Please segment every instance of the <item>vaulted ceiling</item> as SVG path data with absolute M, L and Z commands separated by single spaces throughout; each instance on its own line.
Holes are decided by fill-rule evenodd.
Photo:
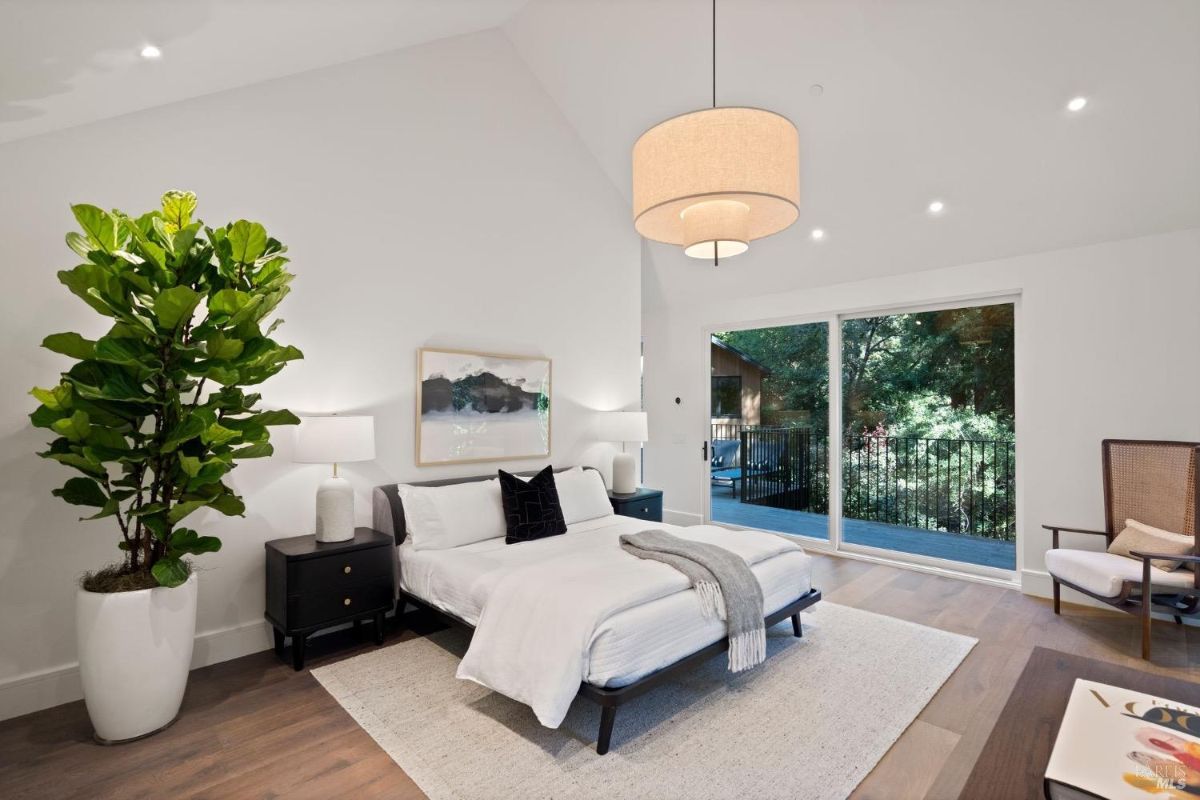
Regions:
M 798 224 L 716 269 L 665 246 L 652 246 L 654 278 L 678 299 L 804 287 L 1200 226 L 1200 3 L 1186 0 L 718 0 L 717 97 L 719 104 L 761 106 L 785 114 L 797 124 L 801 139 L 801 214 Z M 123 0 L 0 0 L 0 142 L 462 33 L 500 26 L 621 193 L 630 196 L 629 153 L 636 136 L 661 119 L 711 103 L 711 8 L 707 0 L 288 0 Z M 147 42 L 162 47 L 163 58 L 145 62 L 137 52 Z M 1078 94 L 1090 101 L 1079 114 L 1064 108 Z M 946 203 L 939 217 L 926 212 L 934 198 Z M 827 232 L 821 243 L 809 238 L 813 227 Z
M 674 301 L 760 293 L 959 264 L 1200 225 L 1200 3 L 1181 0 L 717 0 L 717 101 L 724 105 L 759 106 L 783 113 L 798 125 L 801 144 L 801 213 L 797 224 L 716 268 L 662 244 L 651 247 L 660 286 Z M 620 190 L 630 196 L 630 146 L 641 132 L 662 119 L 711 104 L 711 5 L 705 0 L 548 0 L 528 3 L 504 28 Z M 1064 105 L 1077 94 L 1090 100 L 1082 113 L 1071 114 Z M 945 213 L 935 217 L 926 211 L 934 198 L 945 202 Z M 809 238 L 814 227 L 827 233 L 820 243 Z

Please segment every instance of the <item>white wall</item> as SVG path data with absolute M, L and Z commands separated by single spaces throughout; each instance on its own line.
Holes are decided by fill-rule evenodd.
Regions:
M 58 331 L 102 332 L 103 321 L 57 283 L 54 271 L 74 265 L 62 235 L 74 225 L 67 204 L 83 201 L 139 213 L 152 207 L 165 188 L 190 188 L 199 194 L 199 215 L 212 225 L 247 216 L 290 246 L 296 281 L 279 314 L 287 320 L 277 337 L 300 347 L 307 357 L 264 385 L 265 402 L 303 412 L 365 412 L 377 416 L 378 459 L 344 469 L 357 488 L 359 521 L 369 521 L 368 491 L 373 484 L 486 472 L 490 465 L 416 469 L 413 456 L 415 350 L 424 344 L 545 355 L 554 359 L 552 461 L 605 464 L 610 448 L 589 440 L 590 411 L 634 407 L 638 400 L 639 250 L 626 205 L 502 35 L 493 31 L 444 41 L 0 146 L 0 250 L 3 254 L 0 333 L 5 378 L 0 396 L 0 718 L 78 697 L 73 620 L 74 581 L 83 572 L 115 560 L 117 535 L 109 522 L 77 523 L 77 510 L 49 495 L 69 471 L 34 456 L 47 439 L 28 425 L 29 386 L 52 384 L 67 361 L 37 347 L 44 335 Z M 196 663 L 208 663 L 268 646 L 263 618 L 263 541 L 311 532 L 315 488 L 326 468 L 290 463 L 291 432 L 284 428 L 274 459 L 239 466 L 232 481 L 248 502 L 247 518 L 198 518 L 204 531 L 222 536 L 224 550 L 198 559 L 201 583 Z M 540 464 L 527 461 L 500 466 L 531 468 Z
M 695 521 L 702 510 L 706 466 L 699 449 L 707 434 L 707 326 L 782 319 L 1001 293 L 1019 293 L 1016 346 L 1019 537 L 1018 563 L 1025 592 L 1049 595 L 1043 555 L 1050 541 L 1042 523 L 1103 528 L 1099 442 L 1105 438 L 1155 438 L 1200 441 L 1200 353 L 1200 229 L 886 278 L 755 297 L 722 297 L 701 306 L 672 304 L 670 286 L 653 285 L 653 271 L 647 268 L 644 295 L 645 401 L 653 434 L 645 453 L 646 485 L 665 489 L 665 505 L 678 521 Z M 750 284 L 754 268 L 752 248 L 746 261 L 731 261 L 728 269 L 743 270 Z M 1093 536 L 1065 537 L 1067 546 L 1096 547 Z M 654 257 L 652 249 L 643 247 L 643 260 Z

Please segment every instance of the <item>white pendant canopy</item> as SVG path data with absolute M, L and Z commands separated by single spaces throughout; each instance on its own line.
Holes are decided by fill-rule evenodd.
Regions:
M 799 215 L 799 137 L 796 128 L 786 117 L 770 111 L 745 107 L 716 107 L 716 4 L 713 0 L 713 107 L 673 117 L 647 130 L 634 144 L 632 160 L 634 225 L 644 238 L 682 246 L 686 255 L 715 261 L 747 251 L 750 241 L 781 231 L 793 223 Z

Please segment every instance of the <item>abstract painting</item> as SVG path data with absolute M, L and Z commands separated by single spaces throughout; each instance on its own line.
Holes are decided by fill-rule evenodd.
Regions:
M 451 463 L 549 457 L 551 448 L 551 361 L 545 358 L 503 355 L 479 352 L 422 348 L 418 353 L 416 459 L 419 466 Z

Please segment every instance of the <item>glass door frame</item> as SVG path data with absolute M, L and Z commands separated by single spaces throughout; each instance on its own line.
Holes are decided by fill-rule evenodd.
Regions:
M 881 316 L 959 309 L 1011 303 L 1014 308 L 1014 387 L 1017 429 L 1024 428 L 1020 362 L 1023 351 L 1023 327 L 1021 323 L 1021 294 L 1018 289 L 991 293 L 979 293 L 920 303 L 876 305 L 818 313 L 705 326 L 703 330 L 704 399 L 706 442 L 711 440 L 712 401 L 709 389 L 712 369 L 711 338 L 718 332 L 825 323 L 827 328 L 829 391 L 827 428 L 830 441 L 828 448 L 829 491 L 828 540 L 794 533 L 806 549 L 1005 586 L 1019 586 L 1023 567 L 1022 546 L 1025 499 L 1022 451 L 1019 442 L 1015 445 L 1016 497 L 1015 569 L 1009 570 L 849 543 L 843 540 L 842 447 L 839 435 L 835 446 L 832 432 L 841 431 L 843 418 L 842 379 L 842 323 L 847 320 Z M 710 473 L 707 463 L 702 471 L 701 502 L 703 523 L 712 524 L 712 490 Z M 723 522 L 726 526 L 741 529 L 754 529 Z

